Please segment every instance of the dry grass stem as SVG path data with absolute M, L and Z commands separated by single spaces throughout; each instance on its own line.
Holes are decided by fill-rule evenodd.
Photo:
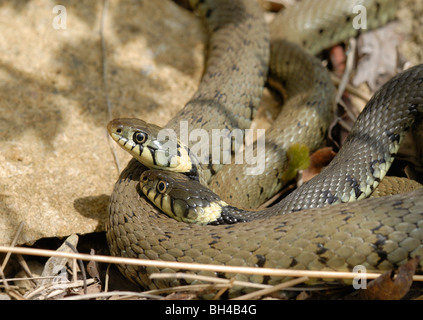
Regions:
M 350 46 L 348 52 L 347 59 L 344 73 L 343 74 L 340 82 L 338 86 L 338 90 L 336 96 L 336 100 L 337 104 L 341 99 L 347 85 L 348 84 L 350 75 L 353 68 L 353 64 L 355 59 L 356 41 L 355 39 L 351 38 L 349 42 Z
M 139 298 L 160 299 L 164 298 L 163 297 L 142 292 L 120 291 L 114 291 L 110 292 L 101 292 L 89 294 L 79 295 L 72 296 L 63 298 L 62 300 L 80 300 L 95 299 L 102 298 L 119 297 L 114 300 L 128 299 Z
M 262 296 L 267 295 L 280 290 L 287 289 L 288 287 L 297 285 L 306 281 L 310 278 L 307 277 L 301 277 L 273 286 L 270 288 L 268 288 L 260 290 L 247 294 L 237 297 L 231 300 L 246 300 L 257 299 L 261 297 Z
M 364 101 L 364 102 L 368 102 L 370 99 L 372 97 L 364 93 L 355 87 L 350 84 L 346 84 L 345 88 L 345 92 L 346 91 L 360 99 Z M 334 84 L 338 86 L 340 85 L 341 81 L 341 79 L 337 76 L 331 73 L 331 79 Z
M 259 289 L 263 289 L 273 287 L 270 285 L 268 285 L 243 281 L 233 280 L 220 278 L 209 276 L 205 276 L 201 275 L 184 273 L 180 272 L 174 273 L 154 273 L 150 275 L 149 279 L 160 279 L 167 278 L 178 279 L 193 280 L 209 282 L 223 284 L 230 284 L 230 283 L 234 286 L 241 286 L 255 288 Z
M 186 270 L 203 271 L 221 272 L 245 274 L 274 276 L 291 277 L 325 278 L 338 279 L 353 279 L 357 277 L 357 273 L 349 272 L 323 271 L 301 270 L 245 267 L 188 263 L 150 260 L 96 255 L 63 252 L 59 252 L 51 250 L 17 247 L 0 246 L 0 252 L 8 252 L 16 254 L 20 254 L 49 257 L 58 257 L 74 259 L 80 259 L 86 261 L 95 261 L 103 263 L 125 264 L 129 265 L 146 266 L 151 266 L 159 268 L 166 268 Z M 360 276 L 365 275 L 367 279 L 374 279 L 380 276 L 380 273 L 360 273 Z M 413 281 L 423 281 L 423 275 L 414 275 Z

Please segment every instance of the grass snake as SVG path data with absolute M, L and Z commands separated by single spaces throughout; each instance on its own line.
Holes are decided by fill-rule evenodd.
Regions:
M 385 198 L 363 200 L 359 202 L 343 203 L 363 198 L 370 194 L 384 176 L 394 158 L 404 134 L 416 120 L 420 120 L 423 106 L 423 66 L 417 66 L 395 77 L 374 95 L 357 121 L 347 141 L 330 166 L 318 176 L 295 191 L 279 205 L 273 207 L 270 217 L 232 225 L 202 226 L 175 221 L 160 213 L 156 207 L 143 196 L 139 182 L 142 174 L 147 168 L 133 158 L 119 177 L 110 199 L 107 238 L 112 255 L 162 260 L 266 267 L 323 270 L 350 270 L 357 265 L 363 265 L 370 271 L 392 268 L 412 257 L 423 254 L 423 191 L 419 191 Z M 206 70 L 197 92 L 182 110 L 165 126 L 179 132 L 180 120 L 188 120 L 191 128 L 202 128 L 209 132 L 214 128 L 248 128 L 258 106 L 267 72 L 268 40 L 267 27 L 262 18 L 262 14 L 254 1 L 198 1 L 193 6 L 203 14 L 208 25 L 210 50 Z M 287 36 L 275 32 L 280 21 L 289 19 L 278 17 L 270 29 L 271 40 L 269 80 L 286 85 L 286 96 L 294 95 L 293 102 L 302 101 L 305 110 L 291 136 L 300 136 L 295 132 L 303 132 L 316 138 L 312 149 L 317 147 L 324 135 L 333 105 L 331 84 L 318 62 L 300 49 L 284 40 Z M 263 176 L 274 178 L 269 185 L 262 181 L 246 183 L 244 179 L 253 176 L 238 175 L 239 185 L 222 183 L 224 177 L 235 177 L 236 166 L 222 167 L 207 165 L 204 179 L 214 191 L 223 185 L 231 189 L 225 195 L 231 200 L 242 194 L 247 197 L 241 203 L 253 208 L 257 197 L 241 189 L 259 184 L 259 202 L 270 195 L 260 196 L 269 189 L 271 194 L 284 183 L 279 163 L 268 165 L 275 155 L 282 161 L 286 155 L 278 148 L 280 141 L 278 133 L 266 132 L 266 167 L 271 172 Z M 153 267 L 120 266 L 120 270 L 128 278 L 144 287 L 157 288 L 179 284 L 180 280 L 150 280 L 148 274 L 162 271 Z M 368 17 L 381 16 L 377 23 L 388 19 L 393 1 L 365 1 Z M 271 284 L 284 280 L 274 277 L 235 275 L 236 279 Z M 312 52 L 316 50 L 312 44 L 313 34 L 303 37 L 294 35 L 294 39 Z M 344 24 L 351 25 L 351 5 L 349 0 L 346 9 L 337 15 Z M 316 90 L 303 94 L 294 86 L 309 82 Z M 313 31 L 321 35 L 330 32 L 328 38 L 336 39 L 336 35 L 322 26 Z M 310 118 L 317 118 L 317 133 L 308 133 Z M 316 7 L 309 2 L 310 10 L 301 12 L 305 17 L 320 10 L 323 5 Z M 299 73 L 296 59 L 304 59 L 306 73 Z M 334 11 L 342 1 L 325 1 Z M 288 114 L 302 109 L 294 103 Z M 290 19 L 299 25 L 307 25 L 300 19 Z M 279 215 L 297 210 L 294 214 Z M 233 289 L 232 294 L 237 294 L 239 289 Z M 350 33 L 358 32 L 350 27 Z

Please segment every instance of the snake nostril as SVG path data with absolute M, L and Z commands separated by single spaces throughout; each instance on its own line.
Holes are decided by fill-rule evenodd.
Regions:
M 122 129 L 121 128 L 117 128 L 116 131 L 117 133 L 121 133 L 122 131 Z

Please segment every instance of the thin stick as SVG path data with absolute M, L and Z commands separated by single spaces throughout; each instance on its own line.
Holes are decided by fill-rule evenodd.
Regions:
M 81 300 L 97 298 L 106 297 L 117 296 L 140 297 L 154 299 L 162 299 L 162 297 L 160 296 L 148 294 L 142 292 L 118 291 L 114 291 L 110 292 L 102 292 L 89 294 L 85 294 L 83 295 L 66 297 L 60 300 Z
M 151 266 L 159 268 L 167 268 L 188 270 L 203 271 L 221 272 L 245 274 L 290 277 L 299 277 L 306 276 L 312 278 L 355 279 L 358 275 L 357 273 L 349 272 L 324 271 L 302 270 L 279 269 L 271 268 L 240 267 L 232 266 L 216 265 L 163 261 L 107 256 L 100 255 L 80 254 L 63 252 L 59 252 L 51 250 L 17 247 L 10 247 L 0 246 L 0 252 L 9 252 L 13 253 L 49 257 L 54 256 L 59 257 L 80 259 L 86 261 L 91 260 L 104 263 L 110 263 L 143 266 Z M 360 273 L 359 276 L 368 279 L 374 279 L 380 276 L 382 273 Z M 423 281 L 423 275 L 413 275 L 413 281 Z
M 104 289 L 104 292 L 108 292 L 109 280 L 110 275 L 109 277 L 109 275 L 111 264 L 108 264 L 107 268 L 106 269 Z
M 338 86 L 338 90 L 336 96 L 336 100 L 334 100 L 338 103 L 340 101 L 343 94 L 345 90 L 347 83 L 348 83 L 350 74 L 354 60 L 356 47 L 356 43 L 355 39 L 351 38 L 349 42 L 350 46 L 349 51 L 349 55 L 348 53 L 347 58 L 346 67 L 344 73 Z
M 106 47 L 105 39 L 104 34 L 104 29 L 105 21 L 107 14 L 108 10 L 109 2 L 108 0 L 104 0 L 103 4 L 103 8 L 100 25 L 101 50 L 102 56 L 102 72 L 103 80 L 104 94 L 106 101 L 109 119 L 110 120 L 111 120 L 112 110 L 112 106 L 109 97 L 108 93 L 107 70 Z
M 233 280 L 233 278 L 229 280 L 229 282 L 225 288 L 221 288 L 215 295 L 212 300 L 219 300 L 222 295 L 229 289 L 233 287 L 234 278 Z
M 288 192 L 294 189 L 297 186 L 293 183 L 291 183 L 283 188 L 283 189 L 262 204 L 257 208 L 257 210 L 261 210 L 266 208 L 273 204 L 274 202 Z
M 37 282 L 31 278 L 35 277 L 34 276 L 28 265 L 22 255 L 17 255 L 17 259 L 20 265 L 24 271 L 26 275 L 30 278 L 29 280 L 31 284 L 32 284 L 34 288 L 37 286 Z
M 300 277 L 274 286 L 254 292 L 241 296 L 237 297 L 231 300 L 243 300 L 256 299 L 262 296 L 267 295 L 276 291 L 278 291 L 304 282 L 308 280 L 310 278 L 306 277 Z
M 48 296 L 51 294 L 55 295 L 55 292 L 63 292 L 65 289 L 82 287 L 84 283 L 82 280 L 78 280 L 75 282 L 71 282 L 58 284 L 56 283 L 51 283 L 47 285 L 42 285 L 34 290 L 28 293 L 25 298 L 29 300 L 38 295 L 42 295 L 45 291 L 49 293 L 46 295 Z M 95 282 L 94 279 L 88 279 L 87 284 L 91 284 Z M 50 288 L 56 290 L 54 291 L 49 292 Z
M 13 247 L 15 246 L 18 239 L 21 233 L 22 229 L 24 225 L 24 222 L 21 222 L 19 225 L 14 237 L 14 238 L 12 241 L 11 246 Z M 8 262 L 11 255 L 12 254 L 8 252 L 6 255 L 4 260 L 1 266 L 1 269 L 4 270 Z
M 255 288 L 260 289 L 270 288 L 273 286 L 263 284 L 255 283 L 244 281 L 234 280 L 232 283 L 230 279 L 226 279 L 209 276 L 205 276 L 201 275 L 177 272 L 175 273 L 154 273 L 149 276 L 150 279 L 161 279 L 166 278 L 179 279 L 183 279 L 203 281 L 224 284 L 228 284 L 230 283 L 234 286 L 239 286 Z
M 79 266 L 82 276 L 84 284 L 84 292 L 86 295 L 87 291 L 87 287 L 86 282 L 87 278 L 86 275 L 85 268 L 81 260 L 77 259 L 74 259 L 74 261 L 75 267 L 76 265 L 76 261 L 79 265 Z M 65 241 L 65 243 L 73 252 L 78 253 L 77 249 L 71 243 L 67 241 Z M 73 275 L 74 281 L 76 281 L 77 277 L 77 272 L 76 267 L 73 269 L 74 274 Z
M 56 276 L 32 276 L 28 277 L 24 277 L 14 278 L 10 278 L 4 279 L 7 281 L 17 281 L 34 280 L 52 279 L 56 278 L 54 277 Z M 0 284 L 4 282 L 3 278 L 1 281 L 0 279 Z
M 11 252 L 7 252 L 3 262 L 1 266 L 0 267 L 0 277 L 2 278 L 4 285 L 5 290 L 9 295 L 10 291 L 9 293 L 10 288 L 9 287 L 8 282 L 4 274 L 4 270 L 9 260 L 12 253 Z M 12 241 L 11 246 L 13 247 L 15 246 L 18 239 L 22 230 L 24 223 L 25 222 L 21 222 L 18 227 L 17 231 L 16 231 L 14 239 Z
M 10 289 L 8 282 L 8 281 L 5 276 L 3 270 L 3 269 L 0 265 L 0 279 L 1 277 L 3 284 L 4 282 L 4 287 L 7 294 Z
M 222 284 L 219 283 L 215 284 L 201 284 L 189 285 L 177 286 L 160 289 L 155 289 L 147 291 L 145 291 L 145 293 L 152 294 L 162 294 L 179 292 L 181 291 L 186 292 L 190 291 L 191 292 L 197 292 L 209 290 L 211 289 L 228 288 L 228 284 Z
M 120 174 L 121 170 L 120 162 L 116 151 L 115 144 L 115 143 L 108 133 L 107 129 L 105 129 L 106 139 L 108 141 L 109 147 L 113 157 L 116 167 L 117 173 Z
M 358 89 L 350 84 L 346 84 L 345 88 L 345 92 L 346 91 L 360 99 L 364 101 L 364 102 L 368 102 L 370 100 L 371 96 L 367 94 L 362 92 Z M 333 74 L 331 74 L 331 78 L 332 82 L 336 85 L 339 85 L 341 81 L 341 79 L 337 76 Z
M 113 107 L 109 95 L 109 91 L 107 79 L 107 72 L 108 64 L 107 66 L 106 47 L 106 43 L 105 39 L 104 32 L 105 21 L 107 16 L 109 4 L 109 0 L 103 0 L 103 9 L 101 17 L 100 28 L 101 49 L 102 59 L 102 73 L 103 83 L 104 95 L 106 102 L 107 107 L 108 121 L 112 120 L 112 109 Z M 115 162 L 118 173 L 119 174 L 121 170 L 120 162 L 116 152 L 115 145 L 112 141 L 111 137 L 108 134 L 106 129 L 106 133 L 107 139 L 113 158 Z

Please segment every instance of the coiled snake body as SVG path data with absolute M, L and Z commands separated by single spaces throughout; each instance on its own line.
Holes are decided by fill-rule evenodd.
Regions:
M 377 199 L 372 199 L 319 208 L 323 206 L 360 199 L 370 194 L 384 176 L 396 153 L 403 135 L 416 119 L 420 120 L 423 109 L 423 66 L 417 66 L 394 78 L 374 96 L 358 120 L 347 142 L 330 166 L 320 175 L 291 194 L 274 213 L 300 211 L 295 213 L 232 225 L 202 226 L 178 222 L 162 214 L 143 196 L 139 186 L 140 176 L 147 169 L 133 158 L 116 183 L 110 202 L 107 237 L 112 255 L 152 259 L 233 265 L 320 270 L 350 270 L 357 265 L 363 265 L 368 271 L 385 270 L 405 262 L 408 258 L 423 254 L 423 191 Z M 266 28 L 253 1 L 230 1 L 204 7 L 206 1 L 201 1 L 197 6 L 209 20 L 210 46 L 214 48 L 210 54 L 206 73 L 197 93 L 186 106 L 167 126 L 178 132 L 180 119 L 188 119 L 194 128 L 213 129 L 217 124 L 219 128 L 247 128 L 258 104 L 266 72 L 267 37 L 260 36 L 256 43 L 249 39 Z M 180 284 L 178 280 L 152 280 L 147 277 L 150 273 L 163 271 L 153 267 L 121 266 L 121 271 L 127 277 L 145 287 L 154 288 Z M 221 41 L 226 42 L 229 31 L 234 31 L 238 40 L 247 51 L 246 61 L 229 43 L 230 51 Z M 320 103 L 312 103 L 305 98 L 306 111 L 312 109 L 318 119 L 318 128 L 323 128 L 330 116 L 320 114 Z M 237 279 L 256 282 L 277 283 L 284 279 L 269 277 L 236 275 Z M 324 93 L 319 95 L 327 96 L 333 90 L 327 82 L 303 75 L 301 83 L 310 78 Z M 284 41 L 272 40 L 271 61 L 282 59 L 287 66 L 291 62 L 280 57 L 279 45 Z M 270 191 L 284 183 L 275 165 L 269 168 L 276 178 Z M 211 178 L 211 187 L 220 185 L 212 180 L 222 174 L 234 177 L 234 171 L 225 172 L 224 168 Z M 270 77 L 282 80 L 276 64 L 270 71 Z M 380 11 L 382 6 L 390 1 L 375 1 L 376 11 Z M 267 141 L 277 146 L 276 135 L 270 133 Z M 240 189 L 227 183 L 234 190 L 229 194 L 234 198 Z M 326 109 L 331 109 L 331 98 L 326 98 Z M 225 50 L 224 59 L 214 53 Z M 221 20 L 220 9 L 227 13 Z M 309 64 L 315 66 L 315 59 L 309 59 Z M 325 130 L 321 129 L 317 136 L 323 136 Z M 209 167 L 211 175 L 218 169 Z M 261 186 L 259 193 L 263 193 L 267 188 Z M 308 125 L 306 120 L 297 127 Z M 238 294 L 236 287 L 231 293 Z M 240 94 L 238 88 L 246 89 Z

